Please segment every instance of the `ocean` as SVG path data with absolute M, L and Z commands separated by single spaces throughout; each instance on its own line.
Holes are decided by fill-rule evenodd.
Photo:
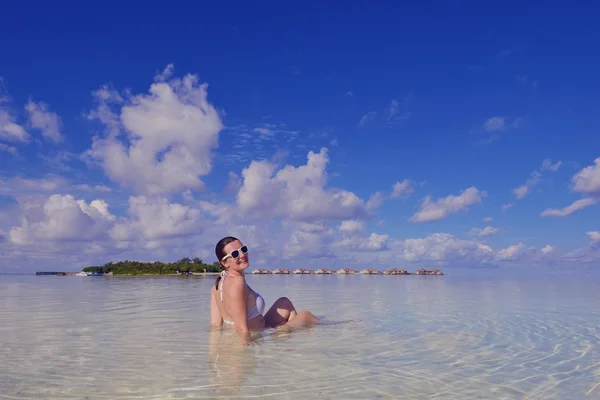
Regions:
M 600 399 L 600 274 L 593 270 L 525 269 L 463 270 L 447 268 L 444 276 L 292 275 L 248 275 L 247 282 L 264 297 L 268 307 L 281 295 L 290 298 L 298 310 L 308 309 L 326 322 L 314 328 L 289 332 L 266 331 L 256 335 L 251 346 L 243 347 L 232 332 L 210 331 L 208 313 L 209 291 L 215 277 L 146 277 L 0 276 L 0 399 L 159 399 L 244 398 L 309 399 Z

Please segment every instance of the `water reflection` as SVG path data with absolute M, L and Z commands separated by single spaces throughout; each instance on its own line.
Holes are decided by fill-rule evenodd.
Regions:
M 257 333 L 253 334 L 253 338 L 252 344 L 247 346 L 242 344 L 239 337 L 233 330 L 223 329 L 212 329 L 209 334 L 208 365 L 211 375 L 211 383 L 214 388 L 213 396 L 231 395 L 238 393 L 247 380 L 249 375 L 253 374 L 257 368 L 258 362 L 256 354 L 256 347 L 259 346 L 262 335 Z

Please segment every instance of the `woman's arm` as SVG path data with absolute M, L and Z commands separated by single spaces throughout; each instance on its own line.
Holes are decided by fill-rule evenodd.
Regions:
M 212 292 L 212 289 L 211 291 L 210 298 L 211 296 L 210 305 L 210 321 L 211 327 L 221 327 L 223 324 L 223 319 L 220 313 L 215 297 Z
M 228 289 L 228 311 L 234 323 L 236 330 L 240 335 L 244 344 L 248 344 L 250 337 L 248 326 L 245 286 L 245 281 L 243 277 L 237 277 L 233 278 L 230 278 Z

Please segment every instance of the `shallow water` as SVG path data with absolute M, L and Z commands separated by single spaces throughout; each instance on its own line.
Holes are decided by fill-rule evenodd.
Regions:
M 248 276 L 248 282 L 265 297 L 268 307 L 280 296 L 288 296 L 299 309 L 308 309 L 331 324 L 290 333 L 264 332 L 250 347 L 242 347 L 232 333 L 211 332 L 208 328 L 208 297 L 214 278 L 192 277 L 0 277 L 0 399 L 156 399 L 268 397 L 272 398 L 367 399 L 379 398 L 478 399 L 600 399 L 600 281 L 596 275 L 514 273 L 510 276 L 501 270 L 458 273 L 450 269 L 448 276 Z

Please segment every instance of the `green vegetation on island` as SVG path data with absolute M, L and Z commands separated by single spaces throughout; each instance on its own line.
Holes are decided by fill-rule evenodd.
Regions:
M 206 264 L 197 257 L 192 259 L 185 257 L 172 263 L 157 262 L 148 262 L 128 261 L 110 262 L 102 266 L 88 266 L 81 271 L 90 273 L 99 272 L 106 274 L 111 273 L 114 275 L 161 275 L 195 273 L 219 273 L 221 270 L 217 261 L 212 264 Z

